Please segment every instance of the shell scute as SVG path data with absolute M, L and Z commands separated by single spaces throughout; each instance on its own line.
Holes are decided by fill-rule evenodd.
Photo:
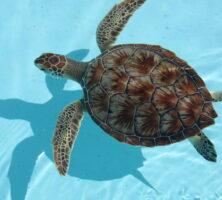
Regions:
M 153 51 L 153 50 L 159 52 L 161 51 L 162 47 L 158 45 L 147 45 L 147 48 Z
M 99 123 L 100 126 L 103 130 L 111 135 L 112 134 L 116 135 L 115 136 L 115 138 L 119 138 L 119 140 L 120 142 L 123 135 L 118 133 L 113 133 L 113 130 L 110 134 L 110 126 L 109 128 L 105 123 Z M 124 136 L 122 140 L 123 142 L 124 138 Z
M 109 113 L 107 122 L 109 125 L 111 127 L 117 130 L 121 130 L 124 134 L 134 134 L 134 111 L 135 109 L 133 101 L 129 99 L 127 95 L 125 94 L 117 94 L 113 96 L 110 99 Z
M 129 96 L 133 101 L 137 103 L 141 103 L 146 101 L 150 101 L 152 96 L 153 90 L 154 92 L 154 87 L 149 77 L 131 77 L 129 81 L 128 86 L 126 91 Z
M 197 92 L 197 88 L 195 84 L 192 80 L 192 79 L 187 76 L 182 76 L 184 77 L 181 77 L 175 85 L 176 92 L 178 96 L 182 97 L 188 95 L 193 94 Z
M 108 55 L 104 55 L 103 60 L 103 62 L 106 68 L 114 68 L 119 66 L 123 66 L 129 58 L 130 57 L 131 57 L 135 50 L 135 48 L 134 47 L 131 47 L 127 48 L 117 48 L 113 50 L 110 50 L 112 51 L 106 54 Z
M 159 146 L 167 145 L 171 143 L 171 141 L 169 137 L 160 137 L 156 138 L 155 142 L 156 140 L 156 145 Z
M 202 107 L 204 102 L 201 96 L 202 95 L 196 94 L 188 96 L 187 96 L 179 100 L 177 107 L 176 107 L 180 116 L 181 119 L 185 127 L 189 127 L 194 125 L 197 121 L 202 110 Z
M 128 136 L 125 138 L 125 142 L 132 145 L 140 145 L 140 142 L 138 137 L 136 136 Z
M 208 116 L 212 118 L 216 118 L 218 116 L 216 112 L 213 108 L 212 104 L 210 103 L 205 103 L 203 109 L 203 113 L 204 113 Z
M 111 131 L 110 133 L 108 132 L 110 136 L 114 137 L 116 139 L 121 142 L 124 142 L 124 135 L 119 133 L 114 132 L 116 131 Z
M 207 89 L 206 88 L 203 88 L 199 89 L 199 90 L 205 101 L 213 101 L 213 99 L 211 95 Z
M 154 138 L 141 138 L 140 140 L 140 144 L 143 146 L 152 147 L 156 146 L 156 143 Z
M 175 82 L 183 73 L 181 69 L 179 67 L 172 63 L 167 61 L 163 61 L 158 65 L 157 65 L 151 74 L 151 79 L 152 77 L 153 83 L 157 86 L 167 86 L 175 83 Z
M 166 49 L 163 49 L 162 47 L 161 52 L 161 53 L 165 54 L 163 55 L 169 58 L 170 59 L 174 59 L 176 57 L 175 53 Z
M 159 126 L 160 118 L 158 113 L 152 103 L 145 103 L 138 107 L 136 114 L 135 120 L 135 124 L 136 134 L 140 136 L 153 137 L 151 136 L 157 135 L 157 134 L 159 131 Z
M 185 139 L 185 137 L 182 131 L 180 132 L 178 132 L 178 133 L 171 136 L 170 137 L 171 143 L 173 143 L 181 141 Z
M 179 118 L 178 113 L 177 114 L 176 110 L 172 110 L 168 112 L 163 115 L 161 119 L 161 135 L 165 135 L 168 136 L 174 134 L 178 132 L 182 129 L 182 125 Z
M 94 115 L 100 119 L 101 121 L 105 121 L 106 118 L 108 113 L 108 103 L 109 99 L 107 94 L 104 92 L 100 86 L 97 86 L 90 90 L 89 95 L 90 97 L 89 102 L 91 106 L 91 109 Z
M 120 67 L 116 68 L 111 68 L 107 69 L 103 75 L 101 80 L 101 84 L 106 91 L 110 94 L 121 92 L 124 92 L 126 88 L 128 80 L 128 77 L 126 73 L 125 72 L 123 67 Z
M 184 68 L 188 75 L 189 74 L 191 76 L 193 76 L 197 75 L 196 71 L 192 68 L 189 66 L 187 66 Z
M 176 57 L 174 58 L 174 62 L 176 62 L 176 64 L 182 67 L 187 65 L 187 62 L 180 58 Z
M 203 113 L 201 113 L 197 124 L 198 124 L 198 125 L 201 129 L 213 124 L 214 124 L 214 120 L 210 117 L 208 116 Z
M 161 87 L 155 90 L 155 92 L 153 96 L 153 103 L 159 112 L 164 112 L 175 107 L 177 103 L 178 99 L 174 90 L 174 87 L 172 86 L 168 86 L 164 87 Z M 170 98 L 170 102 L 169 100 Z
M 160 62 L 161 58 L 160 56 L 152 52 L 146 51 L 145 51 L 142 49 L 137 49 L 133 56 L 129 59 L 125 66 L 126 72 L 131 76 L 135 76 L 148 75 L 154 66 Z
M 95 60 L 88 68 L 88 70 L 85 77 L 85 84 L 87 88 L 91 87 L 95 84 L 99 82 L 101 78 L 104 71 L 105 71 L 103 67 L 101 59 L 99 59 Z
M 205 86 L 205 84 L 201 78 L 197 75 L 193 77 L 192 78 L 196 84 L 198 88 L 206 87 Z

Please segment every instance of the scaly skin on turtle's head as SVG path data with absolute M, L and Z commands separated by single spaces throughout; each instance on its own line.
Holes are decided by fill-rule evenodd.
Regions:
M 49 53 L 44 53 L 34 61 L 35 65 L 41 70 L 51 75 L 71 79 L 80 83 L 82 77 L 88 64 L 87 62 L 81 62 L 74 60 L 73 60 L 62 55 Z
M 68 63 L 66 57 L 62 55 L 54 54 L 50 53 L 47 53 L 43 54 L 34 61 L 35 65 L 41 70 L 47 73 L 52 75 L 57 76 L 63 77 L 63 76 L 65 72 L 65 67 L 67 64 Z

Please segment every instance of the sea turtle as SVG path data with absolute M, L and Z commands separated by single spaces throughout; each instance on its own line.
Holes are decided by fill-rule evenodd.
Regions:
M 43 54 L 34 61 L 36 66 L 47 73 L 58 76 L 71 79 L 81 84 L 84 94 L 84 98 L 68 105 L 64 109 L 59 116 L 53 138 L 54 160 L 60 175 L 65 175 L 69 167 L 70 153 L 77 136 L 83 116 L 83 112 L 87 112 L 91 116 L 95 123 L 101 127 L 104 131 L 121 142 L 133 145 L 138 145 L 150 147 L 166 145 L 181 141 L 187 138 L 196 149 L 205 159 L 216 162 L 216 152 L 212 143 L 202 131 L 202 129 L 210 125 L 214 124 L 214 120 L 217 116 L 212 104 L 213 101 L 221 101 L 221 92 L 210 92 L 206 89 L 205 84 L 193 68 L 188 65 L 185 61 L 179 58 L 172 52 L 159 46 L 142 44 L 128 44 L 112 46 L 121 31 L 129 19 L 133 14 L 146 0 L 125 0 L 120 3 L 115 5 L 100 23 L 97 29 L 97 42 L 102 54 L 88 62 L 79 62 L 58 54 L 47 53 Z

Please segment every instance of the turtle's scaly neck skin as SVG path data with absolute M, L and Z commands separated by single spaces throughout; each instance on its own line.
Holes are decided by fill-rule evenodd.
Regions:
M 52 75 L 66 78 L 71 79 L 80 83 L 82 77 L 85 71 L 88 64 L 87 62 L 81 62 L 73 60 L 62 55 L 54 54 L 50 53 L 46 53 L 44 54 L 43 54 L 34 61 L 36 66 L 41 70 L 47 73 Z
M 77 81 L 79 83 L 80 83 L 83 75 L 88 65 L 88 63 L 86 62 L 80 62 L 67 58 L 67 62 L 68 62 L 66 66 L 64 68 L 65 74 L 64 72 L 64 77 Z

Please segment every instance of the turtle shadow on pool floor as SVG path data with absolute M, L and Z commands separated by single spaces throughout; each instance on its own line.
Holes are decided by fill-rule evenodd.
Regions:
M 20 119 L 29 121 L 33 132 L 33 136 L 27 138 L 19 143 L 14 150 L 8 174 L 11 188 L 11 194 L 12 200 L 21 200 L 25 199 L 27 189 L 37 158 L 43 151 L 53 163 L 52 148 L 51 141 L 57 117 L 61 110 L 69 103 L 79 99 L 82 97 L 82 91 L 67 91 L 63 90 L 66 80 L 60 79 L 55 79 L 52 77 L 46 76 L 46 84 L 53 97 L 43 104 L 35 104 L 16 99 L 0 100 L 0 116 L 9 119 Z M 101 130 L 91 119 L 86 113 L 76 142 L 71 157 L 70 167 L 68 175 L 83 179 L 98 180 L 110 180 L 120 178 L 130 174 L 138 179 L 146 185 L 153 189 L 152 186 L 137 169 L 143 166 L 144 157 L 141 152 L 141 147 L 135 147 L 121 143 L 112 138 Z M 81 49 L 72 52 L 66 56 L 68 56 L 74 59 L 81 60 L 88 54 L 88 50 Z

